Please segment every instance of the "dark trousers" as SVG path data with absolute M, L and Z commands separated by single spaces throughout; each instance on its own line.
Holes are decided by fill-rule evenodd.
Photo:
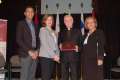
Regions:
M 32 59 L 29 55 L 28 57 L 21 57 L 21 69 L 20 80 L 34 80 L 35 76 L 36 68 L 37 63 L 36 65 L 37 61 Z
M 53 72 L 54 64 L 55 64 L 53 60 L 49 58 L 42 57 L 40 58 L 41 66 L 41 76 L 42 80 L 51 80 L 51 79 Z
M 67 53 L 66 52 L 62 52 L 61 55 L 61 77 L 62 75 L 61 80 L 69 80 L 69 76 L 70 78 L 70 80 L 79 80 L 79 79 L 80 65 L 79 67 L 80 63 L 80 54 L 75 52 L 71 52 Z M 70 74 L 69 75 L 69 73 L 70 73 Z
M 79 74 L 78 66 L 78 62 L 61 62 L 61 73 L 62 77 L 61 80 L 69 80 L 69 76 L 71 79 L 72 80 L 78 80 L 78 74 L 79 76 L 78 72 Z M 71 74 L 70 73 L 71 77 L 69 75 L 69 71 Z

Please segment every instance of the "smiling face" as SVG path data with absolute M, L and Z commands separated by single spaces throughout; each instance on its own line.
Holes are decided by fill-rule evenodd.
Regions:
M 86 17 L 85 24 L 85 28 L 89 30 L 92 30 L 96 28 L 97 26 L 96 19 L 92 17 L 88 17 L 87 19 Z
M 27 7 L 25 10 L 24 14 L 26 18 L 26 19 L 31 20 L 33 19 L 34 15 L 34 9 L 31 7 Z
M 67 14 L 64 18 L 64 24 L 65 24 L 67 28 L 72 28 L 73 24 L 73 20 L 72 16 L 68 15 Z
M 53 17 L 52 16 L 48 16 L 45 22 L 46 24 L 46 26 L 51 27 L 53 26 Z

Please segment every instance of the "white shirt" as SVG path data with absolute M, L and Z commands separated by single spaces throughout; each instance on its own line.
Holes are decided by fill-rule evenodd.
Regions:
M 84 41 L 84 45 L 87 44 L 89 36 L 91 35 L 88 33 Z

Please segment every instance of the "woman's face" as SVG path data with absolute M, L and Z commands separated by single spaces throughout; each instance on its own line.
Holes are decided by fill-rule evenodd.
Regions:
M 96 23 L 94 19 L 92 18 L 90 18 L 86 20 L 86 24 L 85 28 L 89 30 L 91 30 L 95 28 L 96 28 Z
M 46 26 L 51 27 L 52 27 L 53 23 L 53 18 L 50 16 L 49 16 L 46 21 Z

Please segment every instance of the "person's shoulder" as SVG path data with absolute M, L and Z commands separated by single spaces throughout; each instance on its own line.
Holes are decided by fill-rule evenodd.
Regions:
M 20 27 L 18 26 L 22 27 L 20 26 L 26 26 L 25 23 L 26 25 L 26 21 L 25 20 L 21 20 L 17 22 L 17 26 Z
M 102 32 L 104 30 L 101 29 L 97 29 L 98 32 Z
M 22 29 L 25 23 L 25 21 L 24 20 L 20 20 L 19 22 L 18 20 L 16 27 L 20 29 Z
M 97 29 L 97 33 L 104 33 L 102 29 Z
M 81 34 L 81 30 L 78 28 L 74 28 L 74 32 L 80 34 Z
M 18 21 L 18 24 L 22 24 L 25 23 L 25 20 L 22 20 Z
M 104 36 L 105 35 L 103 30 L 99 29 L 97 29 L 96 34 L 98 36 Z
M 80 32 L 80 29 L 78 28 L 73 28 L 74 31 Z
M 40 30 L 40 31 L 44 31 L 45 33 L 46 29 L 45 27 L 41 27 Z
M 46 30 L 46 28 L 45 27 L 41 27 L 40 30 Z

